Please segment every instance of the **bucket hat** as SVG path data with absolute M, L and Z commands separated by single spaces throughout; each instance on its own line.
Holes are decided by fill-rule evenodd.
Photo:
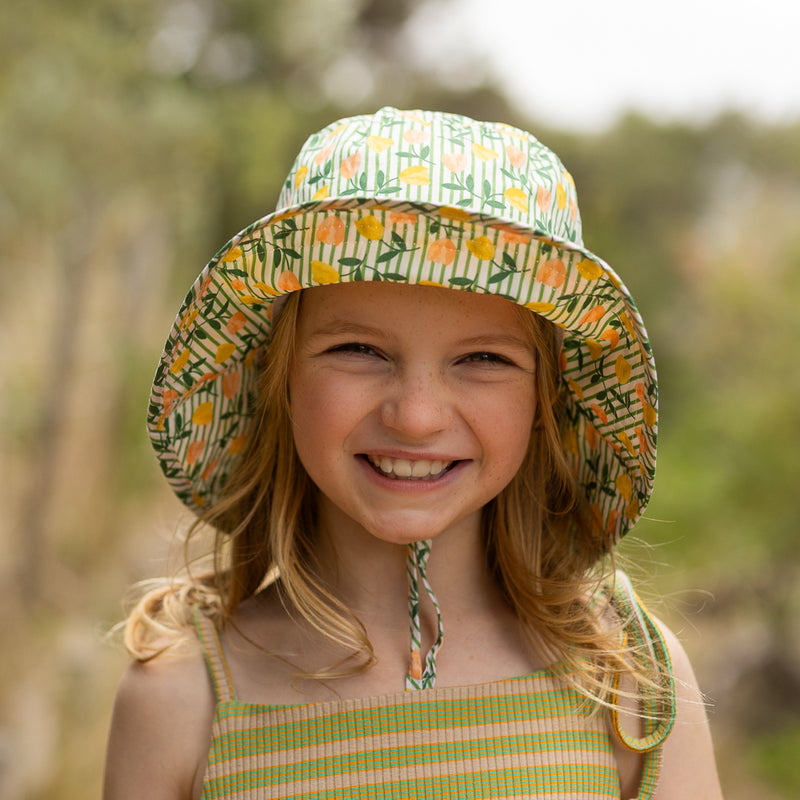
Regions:
M 248 442 L 254 410 L 258 351 L 268 342 L 276 298 L 303 288 L 349 281 L 387 281 L 438 286 L 504 296 L 564 328 L 560 366 L 567 397 L 561 432 L 563 448 L 591 509 L 596 531 L 611 546 L 636 522 L 648 502 L 654 478 L 657 428 L 657 390 L 655 366 L 645 330 L 631 295 L 613 269 L 584 247 L 574 182 L 556 155 L 529 133 L 504 124 L 477 121 L 455 114 L 382 108 L 374 114 L 341 119 L 310 137 L 304 144 L 284 184 L 276 210 L 242 230 L 211 259 L 189 290 L 170 332 L 154 380 L 149 403 L 148 430 L 162 468 L 173 490 L 186 505 L 200 514 L 219 499 L 227 479 Z

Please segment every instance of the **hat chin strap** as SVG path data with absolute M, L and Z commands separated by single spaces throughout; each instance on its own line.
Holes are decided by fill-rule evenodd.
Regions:
M 434 688 L 436 679 L 436 655 L 443 639 L 443 626 L 439 603 L 428 582 L 426 570 L 432 543 L 430 539 L 408 544 L 406 564 L 409 588 L 408 601 L 410 628 L 410 645 L 411 649 L 409 670 L 406 679 L 406 690 Z M 420 580 L 436 612 L 437 618 L 437 638 L 426 655 L 423 668 L 421 656 L 420 600 L 419 586 Z

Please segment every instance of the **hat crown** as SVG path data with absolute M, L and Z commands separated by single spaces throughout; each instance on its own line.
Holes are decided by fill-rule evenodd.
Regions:
M 475 121 L 456 114 L 421 111 L 402 111 L 387 107 L 371 115 L 355 116 L 332 124 L 310 137 L 304 144 L 285 183 L 278 202 L 278 210 L 323 200 L 364 198 L 408 202 L 453 209 L 501 220 L 582 247 L 582 232 L 574 181 L 557 156 L 529 133 L 505 124 Z

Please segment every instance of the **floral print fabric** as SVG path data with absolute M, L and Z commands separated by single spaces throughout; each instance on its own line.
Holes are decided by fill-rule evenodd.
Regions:
M 613 543 L 638 519 L 649 497 L 654 476 L 657 421 L 656 374 L 648 339 L 631 296 L 610 267 L 584 248 L 574 183 L 556 156 L 528 133 L 502 124 L 478 122 L 458 115 L 384 108 L 373 115 L 344 119 L 311 136 L 303 147 L 281 193 L 277 211 L 252 224 L 227 244 L 203 271 L 188 294 L 167 341 L 151 394 L 148 426 L 164 472 L 180 499 L 197 511 L 215 502 L 247 440 L 253 408 L 257 350 L 268 342 L 273 300 L 281 295 L 307 287 L 358 280 L 404 282 L 501 295 L 551 320 L 566 331 L 560 367 L 569 393 L 561 440 L 592 509 L 599 535 Z

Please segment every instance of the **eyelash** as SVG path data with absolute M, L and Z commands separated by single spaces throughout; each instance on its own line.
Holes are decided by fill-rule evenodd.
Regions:
M 510 360 L 496 353 L 482 351 L 470 354 L 461 359 L 462 363 L 487 364 L 508 365 L 512 363 Z
M 462 356 L 457 362 L 462 364 L 482 366 L 501 366 L 514 364 L 509 359 L 496 353 L 485 351 L 479 351 Z M 341 353 L 361 357 L 374 357 L 383 358 L 382 354 L 377 350 L 369 345 L 358 342 L 348 342 L 331 348 L 328 352 L 333 353 Z

